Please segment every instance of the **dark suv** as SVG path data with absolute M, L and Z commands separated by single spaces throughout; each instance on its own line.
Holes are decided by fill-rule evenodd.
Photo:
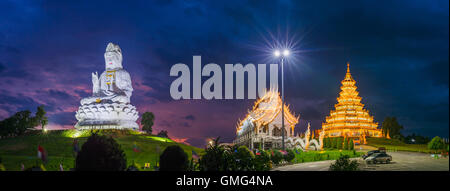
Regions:
M 381 153 L 381 151 L 379 150 L 370 150 L 372 151 L 368 151 L 366 154 L 362 155 L 362 158 L 365 159 L 370 156 L 376 153 Z

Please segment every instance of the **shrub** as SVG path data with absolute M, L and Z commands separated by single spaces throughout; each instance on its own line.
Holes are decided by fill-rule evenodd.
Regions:
M 289 152 L 285 155 L 284 156 L 285 161 L 290 162 L 295 158 L 295 154 L 293 150 L 289 149 L 286 151 Z
M 205 153 L 201 158 L 199 161 L 199 169 L 202 171 L 216 171 L 231 170 L 228 168 L 233 168 L 233 166 L 235 162 L 234 158 L 233 153 L 236 148 L 232 147 L 230 147 L 230 151 L 226 152 L 223 146 L 219 146 L 219 141 L 220 137 L 214 140 L 215 144 L 205 149 Z
M 253 164 L 255 157 L 252 151 L 251 151 L 245 146 L 241 146 L 237 148 L 237 152 L 235 154 L 235 159 L 237 159 L 238 167 L 240 171 L 247 171 L 254 170 L 254 164 Z
M 437 136 L 433 138 L 428 144 L 428 149 L 433 150 L 441 150 L 445 149 L 445 145 L 444 141 L 439 137 Z
M 342 155 L 344 156 L 340 156 L 339 159 L 336 160 L 336 162 L 330 165 L 330 171 L 356 171 L 359 169 L 358 166 L 358 162 L 355 160 L 350 160 L 348 155 Z
M 78 154 L 76 160 L 75 169 L 79 171 L 122 171 L 126 169 L 126 158 L 125 154 L 118 143 L 112 138 L 100 135 L 93 133 L 83 145 L 81 150 Z
M 353 139 L 350 139 L 349 145 L 349 149 L 352 150 L 354 150 L 354 144 Z
M 259 171 L 263 171 L 270 170 L 271 168 L 270 154 L 266 151 L 259 151 L 260 154 L 255 156 L 255 170 Z
M 283 157 L 282 153 L 278 150 L 273 150 L 273 152 L 272 150 L 273 154 L 271 158 L 271 159 L 273 163 L 273 164 L 277 165 L 282 161 Z
M 166 130 L 161 130 L 157 135 L 158 137 L 169 138 L 168 133 Z
M 139 171 L 139 169 L 141 169 L 140 165 L 136 163 L 133 161 L 133 163 L 125 170 L 128 171 Z
M 343 139 L 340 137 L 338 137 L 337 140 L 336 145 L 337 143 L 337 149 L 342 149 L 343 145 Z
M 333 138 L 330 138 L 331 146 L 331 148 L 336 149 L 337 147 L 336 141 L 337 141 L 335 137 L 331 137 Z
M 170 146 L 169 146 L 165 149 L 160 157 L 160 171 L 186 171 L 188 167 L 188 159 L 187 155 L 181 147 L 177 145 L 172 145 Z
M 346 138 L 344 138 L 344 143 L 343 148 L 344 150 L 348 150 L 349 148 L 348 139 Z

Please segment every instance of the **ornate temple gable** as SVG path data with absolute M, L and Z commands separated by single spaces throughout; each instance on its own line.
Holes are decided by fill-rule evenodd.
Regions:
M 361 103 L 362 98 L 359 96 L 359 92 L 357 91 L 356 82 L 353 78 L 350 72 L 349 63 L 347 63 L 347 71 L 344 80 L 341 81 L 341 91 L 337 99 L 338 103 L 335 106 L 335 110 L 330 110 L 330 115 L 326 117 L 326 122 L 322 124 L 322 128 L 325 133 L 325 136 L 343 136 L 358 137 L 363 135 L 374 136 L 376 137 L 381 136 L 381 130 L 377 129 L 379 123 L 373 122 L 373 117 L 370 115 L 368 110 L 364 109 L 364 104 Z
M 247 131 L 245 128 L 251 127 L 256 128 L 262 127 L 274 123 L 281 123 L 281 99 L 279 93 L 275 91 L 268 91 L 263 97 L 256 101 L 251 111 L 249 111 L 246 117 L 238 123 L 237 128 L 237 133 Z M 285 127 L 291 127 L 293 132 L 293 129 L 298 122 L 299 116 L 297 118 L 290 110 L 288 105 L 284 105 L 285 119 Z

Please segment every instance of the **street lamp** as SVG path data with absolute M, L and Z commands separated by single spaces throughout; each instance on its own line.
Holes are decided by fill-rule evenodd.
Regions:
M 278 58 L 281 58 L 281 62 L 282 80 L 281 78 L 282 84 L 282 92 L 281 90 L 282 98 L 282 133 L 282 149 L 285 150 L 285 139 L 284 130 L 285 132 L 284 123 L 284 68 L 284 59 L 285 59 L 290 55 L 290 51 L 288 49 L 284 49 L 282 53 L 278 50 L 275 50 L 274 52 L 274 56 Z

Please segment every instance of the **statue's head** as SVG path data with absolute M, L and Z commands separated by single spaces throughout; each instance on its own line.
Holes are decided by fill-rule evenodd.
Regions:
M 121 50 L 119 46 L 113 43 L 109 43 L 107 47 L 104 55 L 105 61 L 105 66 L 107 70 L 110 69 L 121 69 L 122 67 L 122 55 Z

